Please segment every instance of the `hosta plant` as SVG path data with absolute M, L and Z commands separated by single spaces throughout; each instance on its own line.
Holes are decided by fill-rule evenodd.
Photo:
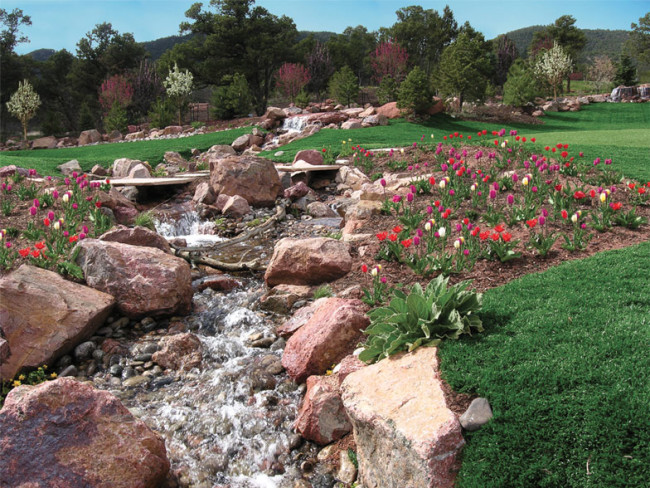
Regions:
M 475 313 L 481 308 L 482 294 L 466 290 L 470 282 L 464 282 L 448 287 L 448 279 L 440 275 L 429 283 L 424 290 L 418 282 L 406 293 L 396 289 L 389 304 L 375 309 L 369 313 L 371 323 L 365 332 L 368 338 L 359 357 L 363 361 L 370 363 L 386 358 L 401 351 L 411 351 L 420 346 L 434 346 L 439 344 L 443 338 L 456 339 L 461 335 L 483 330 L 481 319 Z

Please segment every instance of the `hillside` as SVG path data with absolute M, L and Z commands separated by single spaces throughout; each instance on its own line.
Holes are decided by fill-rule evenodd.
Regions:
M 587 39 L 587 43 L 578 60 L 578 63 L 586 62 L 590 59 L 598 55 L 607 55 L 614 60 L 617 60 L 621 51 L 623 45 L 629 36 L 629 32 L 624 30 L 588 29 L 583 29 Z M 514 41 L 519 53 L 522 57 L 526 57 L 528 49 L 535 32 L 542 30 L 546 26 L 536 25 L 505 33 L 507 36 Z
M 154 40 L 141 43 L 144 48 L 150 55 L 150 59 L 154 61 L 160 58 L 164 52 L 172 48 L 176 44 L 184 42 L 190 39 L 192 35 L 188 34 L 183 36 L 170 36 L 161 38 Z
M 46 61 L 57 52 L 53 49 L 49 49 L 43 48 L 44 49 L 39 49 L 31 52 L 26 55 L 40 62 Z

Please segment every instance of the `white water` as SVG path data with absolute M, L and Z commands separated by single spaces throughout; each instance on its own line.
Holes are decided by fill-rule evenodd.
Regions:
M 186 240 L 188 247 L 209 245 L 223 240 L 224 239 L 216 235 L 216 227 L 214 221 L 201 220 L 196 211 L 191 211 L 183 214 L 180 218 L 172 220 L 155 221 L 156 230 L 159 234 L 168 239 L 182 238 Z
M 307 123 L 307 117 L 301 116 L 295 116 L 293 117 L 289 117 L 284 119 L 283 124 L 281 129 L 286 132 L 300 132 L 306 127 Z

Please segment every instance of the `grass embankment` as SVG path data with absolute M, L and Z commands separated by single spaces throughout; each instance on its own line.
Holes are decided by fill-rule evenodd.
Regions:
M 347 131 L 325 129 L 311 137 L 295 141 L 281 148 L 285 155 L 273 158 L 274 151 L 268 151 L 261 154 L 282 162 L 291 162 L 298 150 L 327 148 L 339 152 L 343 139 L 351 138 L 353 145 L 361 144 L 364 148 L 401 147 L 420 141 L 421 135 L 425 135 L 424 143 L 431 144 L 430 134 L 434 134 L 434 142 L 442 141 L 443 136 L 455 132 L 471 135 L 481 130 L 517 129 L 520 135 L 528 138 L 535 137 L 539 151 L 543 152 L 544 145 L 569 144 L 573 152 L 583 151 L 586 158 L 593 160 L 599 156 L 603 161 L 610 157 L 614 162 L 614 167 L 622 171 L 625 176 L 643 181 L 650 180 L 650 104 L 602 104 L 585 105 L 580 112 L 549 113 L 543 119 L 545 125 L 511 124 L 499 124 L 459 120 L 445 114 L 438 114 L 424 124 L 410 123 L 403 120 L 391 121 L 389 126 Z M 485 144 L 485 138 L 480 139 L 474 138 L 473 142 Z
M 440 350 L 442 375 L 456 391 L 472 393 L 489 398 L 495 418 L 480 430 L 469 436 L 457 485 L 461 487 L 646 487 L 650 474 L 650 381 L 647 376 L 650 369 L 650 242 L 627 249 L 602 253 L 583 260 L 567 262 L 544 273 L 530 275 L 485 293 L 482 315 L 486 331 L 473 337 L 444 343 Z
M 13 164 L 26 168 L 33 168 L 43 175 L 60 175 L 57 166 L 71 160 L 76 159 L 84 171 L 89 171 L 96 163 L 108 168 L 117 158 L 129 158 L 149 162 L 152 167 L 162 162 L 165 151 L 176 151 L 186 158 L 190 157 L 191 149 L 195 148 L 204 151 L 217 144 L 225 144 L 229 145 L 238 137 L 243 134 L 250 133 L 251 127 L 242 128 L 180 138 L 93 145 L 80 147 L 45 150 L 11 151 L 0 152 L 0 166 Z

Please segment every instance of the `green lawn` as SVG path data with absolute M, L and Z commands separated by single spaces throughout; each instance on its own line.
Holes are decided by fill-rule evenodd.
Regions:
M 456 391 L 472 393 L 489 398 L 495 418 L 480 430 L 468 436 L 457 486 L 462 487 L 646 487 L 650 478 L 650 376 L 650 242 L 632 248 L 602 253 L 586 259 L 567 262 L 543 273 L 530 275 L 485 293 L 482 315 L 486 331 L 471 338 L 445 342 L 440 349 L 442 375 Z
M 152 167 L 162 162 L 165 151 L 176 151 L 185 157 L 189 159 L 192 147 L 204 151 L 216 144 L 231 144 L 237 137 L 251 131 L 250 127 L 229 130 L 181 138 L 108 144 L 48 150 L 22 151 L 10 151 L 0 152 L 0 166 L 14 164 L 21 167 L 33 168 L 43 175 L 60 175 L 57 166 L 73 159 L 77 159 L 84 171 L 89 171 L 96 163 L 108 168 L 117 158 L 129 158 L 149 162 Z
M 505 129 L 517 129 L 519 134 L 528 138 L 535 137 L 540 151 L 547 145 L 554 145 L 560 142 L 570 144 L 570 149 L 576 152 L 582 151 L 591 160 L 599 157 L 603 160 L 609 158 L 613 159 L 615 167 L 619 168 L 627 177 L 645 181 L 650 180 L 650 104 L 602 104 L 585 105 L 580 112 L 549 113 L 544 118 L 544 125 L 512 124 Z M 421 136 L 425 134 L 425 143 L 430 144 L 430 134 L 434 134 L 433 142 L 441 141 L 443 136 L 455 132 L 474 135 L 480 129 L 499 130 L 504 125 L 459 120 L 445 114 L 438 114 L 425 124 L 409 123 L 403 120 L 391 121 L 389 126 L 347 131 L 332 129 L 325 129 L 311 137 L 293 142 L 281 148 L 285 154 L 277 158 L 272 155 L 277 151 L 269 151 L 262 154 L 279 161 L 290 162 L 299 150 L 329 148 L 335 151 L 340 150 L 342 140 L 352 138 L 352 145 L 361 144 L 364 148 L 397 147 L 410 146 L 414 141 L 419 143 Z

